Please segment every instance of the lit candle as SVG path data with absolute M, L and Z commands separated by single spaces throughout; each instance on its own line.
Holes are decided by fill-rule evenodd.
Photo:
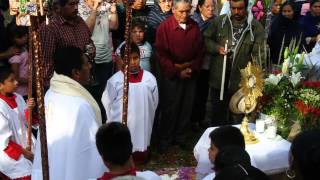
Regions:
M 223 69 L 222 74 L 221 87 L 220 96 L 220 100 L 223 100 L 224 89 L 225 79 L 226 63 L 227 59 L 227 50 L 228 40 L 226 40 L 225 47 L 224 46 L 225 53 L 223 61 Z

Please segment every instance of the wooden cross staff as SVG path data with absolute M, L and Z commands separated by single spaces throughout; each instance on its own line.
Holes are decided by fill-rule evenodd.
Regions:
M 39 32 L 39 28 L 40 22 L 39 17 L 31 17 L 32 38 L 33 46 L 33 56 L 35 68 L 35 77 L 36 93 L 38 109 L 40 132 L 41 152 L 42 166 L 43 180 L 49 180 L 49 173 L 48 156 L 46 130 L 45 112 L 44 105 L 44 99 L 43 78 L 43 69 L 42 69 L 40 60 L 41 54 L 41 48 Z M 32 78 L 32 76 L 28 78 Z
M 40 16 L 44 16 L 43 4 L 43 0 L 9 0 L 10 10 L 10 15 L 15 15 L 17 25 L 24 26 L 29 26 L 29 61 L 28 70 L 29 68 L 28 83 L 28 98 L 32 97 L 33 78 L 33 74 L 35 75 L 36 95 L 38 110 L 40 130 L 41 152 L 42 166 L 43 176 L 43 180 L 49 180 L 49 173 L 47 148 L 46 127 L 45 123 L 44 102 L 44 97 L 42 69 L 40 61 L 41 53 L 40 40 L 39 34 Z M 27 146 L 32 150 L 32 136 L 31 132 L 32 128 L 32 109 L 29 109 L 28 117 Z M 35 68 L 35 73 L 33 70 L 33 65 Z
M 128 108 L 128 104 L 129 84 L 129 75 L 130 77 L 129 69 L 131 46 L 131 36 L 130 38 L 131 31 L 132 11 L 132 0 L 126 0 L 126 17 L 125 36 L 125 47 L 124 66 L 124 79 L 123 98 L 123 103 L 122 122 L 123 124 L 127 125 Z

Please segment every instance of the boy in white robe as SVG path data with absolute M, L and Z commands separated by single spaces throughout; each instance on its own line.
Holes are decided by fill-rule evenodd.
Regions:
M 88 58 L 84 55 L 80 49 L 75 47 L 67 47 L 57 49 L 54 55 L 54 60 L 55 72 L 50 82 L 50 87 L 45 96 L 45 108 L 49 169 L 50 180 L 85 180 L 101 176 L 106 169 L 100 157 L 95 145 L 95 135 L 101 122 L 101 113 L 99 107 L 96 102 L 86 89 L 82 85 L 88 84 L 90 75 L 91 64 L 88 62 Z M 42 176 L 40 138 L 38 138 L 37 145 L 35 151 L 35 157 L 32 172 L 32 179 L 39 180 L 43 180 Z
M 132 156 L 132 145 L 130 132 L 127 126 L 119 122 L 112 122 L 101 126 L 98 131 L 96 135 L 96 145 L 99 152 L 105 164 L 111 172 L 106 172 L 99 178 L 96 180 L 111 180 L 120 179 L 124 180 L 126 179 L 137 180 L 141 180 L 141 178 L 145 180 L 161 180 L 160 176 L 155 173 L 151 171 L 146 171 L 140 172 L 136 171 Z
M 25 114 L 27 107 L 32 107 L 34 106 L 34 102 L 32 98 L 28 100 L 28 106 L 26 104 L 24 100 L 20 94 L 14 93 L 17 88 L 18 84 L 15 78 L 12 70 L 7 68 L 2 67 L 0 70 L 0 180 L 1 178 L 10 179 L 24 179 L 26 180 L 31 179 L 31 171 L 33 156 L 31 149 L 28 145 L 27 138 L 28 140 L 27 133 L 28 129 Z M 33 146 L 35 140 L 31 133 L 31 145 Z M 7 177 L 1 177 L 2 175 Z
M 130 63 L 129 67 L 130 71 L 129 85 L 128 116 L 127 125 L 131 133 L 131 137 L 133 145 L 133 152 L 145 152 L 150 144 L 151 136 L 155 113 L 158 102 L 158 91 L 156 79 L 151 73 L 140 68 L 140 52 L 138 46 L 132 43 L 131 46 Z M 102 102 L 105 108 L 107 116 L 107 122 L 122 122 L 123 89 L 124 74 L 122 70 L 120 70 L 110 78 L 107 82 L 106 88 L 102 96 Z M 121 47 L 121 56 L 123 59 L 125 46 Z

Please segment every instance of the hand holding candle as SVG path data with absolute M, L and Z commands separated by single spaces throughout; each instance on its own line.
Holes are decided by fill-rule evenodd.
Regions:
M 226 66 L 227 54 L 227 49 L 228 41 L 227 39 L 225 44 L 224 51 L 224 57 L 223 62 L 222 77 L 221 83 L 220 94 L 220 99 L 222 102 L 223 98 L 224 91 L 225 77 Z

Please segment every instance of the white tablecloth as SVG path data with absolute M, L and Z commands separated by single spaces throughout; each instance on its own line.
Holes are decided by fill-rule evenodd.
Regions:
M 252 165 L 253 165 L 263 171 L 267 174 L 273 174 L 277 173 L 282 172 L 289 167 L 289 162 L 288 160 L 291 143 L 283 139 L 279 136 L 272 140 L 265 137 L 264 134 L 260 134 L 256 133 L 256 137 L 259 139 L 259 143 L 256 144 L 246 145 L 246 149 L 250 156 L 252 160 Z M 209 136 L 210 132 L 217 127 L 211 127 L 206 129 L 194 148 L 194 155 L 198 163 L 196 169 L 197 175 L 197 179 L 201 179 L 207 174 L 213 172 L 212 170 L 213 166 L 210 161 L 208 155 L 208 150 L 211 142 Z M 254 130 L 254 124 L 250 124 L 250 128 Z M 236 127 L 240 128 L 240 125 L 236 125 Z

